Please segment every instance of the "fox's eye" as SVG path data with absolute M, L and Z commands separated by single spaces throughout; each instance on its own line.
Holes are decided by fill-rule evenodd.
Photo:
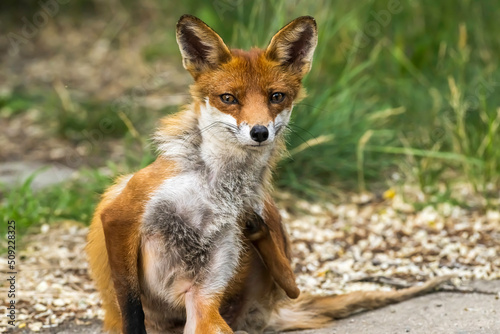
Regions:
M 221 94 L 220 97 L 221 101 L 227 104 L 237 104 L 238 102 L 238 101 L 233 95 L 229 94 Z
M 275 92 L 270 95 L 270 102 L 273 103 L 280 103 L 284 100 L 285 96 L 285 94 L 280 92 Z

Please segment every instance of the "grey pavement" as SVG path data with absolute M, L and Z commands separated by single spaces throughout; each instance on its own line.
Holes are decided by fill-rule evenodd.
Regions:
M 380 309 L 362 313 L 337 321 L 333 326 L 321 330 L 293 332 L 293 334 L 384 334 L 398 334 L 402 333 L 423 334 L 435 334 L 448 333 L 459 334 L 500 333 L 500 301 L 497 296 L 473 293 L 438 292 L 419 297 L 397 304 L 391 305 Z M 500 291 L 500 280 L 495 281 L 480 281 L 474 282 L 473 286 L 479 289 L 491 291 Z
M 38 190 L 48 186 L 68 180 L 76 171 L 61 164 L 44 164 L 36 162 L 6 162 L 4 163 L 0 163 L 0 184 L 3 184 L 10 188 L 17 184 L 23 184 L 29 177 L 33 176 L 33 180 L 30 187 L 34 190 Z

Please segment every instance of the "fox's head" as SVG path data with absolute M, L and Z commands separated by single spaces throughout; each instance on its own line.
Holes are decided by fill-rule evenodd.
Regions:
M 310 70 L 314 50 L 317 43 L 317 30 L 315 20 L 310 16 L 299 17 L 282 28 L 271 40 L 266 49 L 254 49 L 247 51 L 228 48 L 218 34 L 202 21 L 194 16 L 183 15 L 177 25 L 177 39 L 183 59 L 183 65 L 191 74 L 195 80 L 192 90 L 193 97 L 200 107 L 199 125 L 201 130 L 216 125 L 217 130 L 211 132 L 210 137 L 220 141 L 233 143 L 243 148 L 259 149 L 272 146 L 288 123 L 293 105 L 301 97 L 302 79 Z

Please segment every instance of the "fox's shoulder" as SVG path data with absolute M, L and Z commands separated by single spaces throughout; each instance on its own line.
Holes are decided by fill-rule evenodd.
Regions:
M 198 124 L 196 105 L 189 105 L 179 112 L 167 116 L 160 120 L 160 124 L 154 138 L 159 154 L 156 160 L 146 167 L 132 174 L 119 177 L 114 185 L 109 188 L 104 194 L 100 205 L 102 221 L 111 220 L 130 220 L 130 215 L 139 216 L 144 212 L 144 208 L 155 192 L 166 180 L 177 177 L 185 167 L 186 162 L 191 160 L 186 158 L 195 154 L 187 143 L 191 143 L 193 139 L 193 133 L 196 133 Z
M 133 174 L 122 176 L 117 179 L 116 183 L 107 190 L 104 194 L 100 205 L 101 209 L 101 218 L 103 222 L 114 220 L 126 220 L 133 219 L 133 215 L 142 215 L 145 205 L 151 197 L 155 190 L 166 180 L 174 177 L 180 173 L 175 162 L 160 156 L 151 164 Z

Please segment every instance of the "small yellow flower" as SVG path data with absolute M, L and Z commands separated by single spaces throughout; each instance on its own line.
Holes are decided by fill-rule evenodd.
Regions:
M 394 189 L 391 188 L 387 190 L 383 193 L 383 198 L 386 199 L 393 199 L 395 197 L 396 193 Z

